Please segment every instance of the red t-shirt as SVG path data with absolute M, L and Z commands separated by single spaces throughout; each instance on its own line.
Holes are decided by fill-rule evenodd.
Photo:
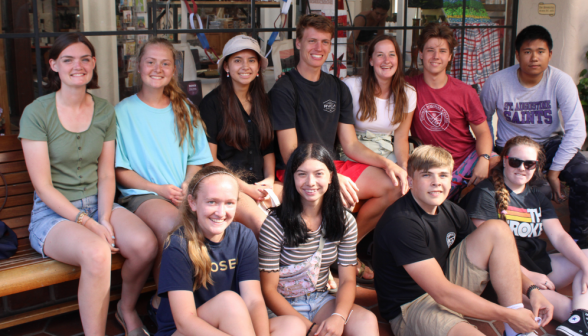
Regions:
M 476 141 L 470 131 L 469 124 L 478 125 L 486 121 L 486 116 L 476 91 L 471 87 L 461 81 L 449 76 L 447 84 L 442 89 L 433 89 L 425 83 L 423 73 L 413 78 L 407 78 L 408 83 L 415 87 L 417 92 L 417 106 L 412 120 L 411 134 L 421 139 L 424 143 L 442 147 L 452 154 L 454 161 L 454 170 L 458 167 L 469 154 L 475 149 Z

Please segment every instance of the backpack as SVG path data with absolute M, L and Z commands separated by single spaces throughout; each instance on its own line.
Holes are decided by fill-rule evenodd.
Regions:
M 15 232 L 2 221 L 0 221 L 0 259 L 7 259 L 13 256 L 16 252 L 18 245 L 18 241 Z M 0 212 L 6 204 L 8 195 L 8 187 L 4 175 L 1 172 L 0 175 L 4 183 L 5 189 L 4 202 L 0 208 Z

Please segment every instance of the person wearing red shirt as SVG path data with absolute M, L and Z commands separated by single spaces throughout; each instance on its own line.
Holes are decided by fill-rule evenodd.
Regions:
M 487 178 L 496 154 L 492 152 L 492 137 L 486 120 L 485 113 L 475 90 L 461 81 L 447 75 L 446 70 L 453 57 L 453 50 L 457 43 L 450 28 L 437 23 L 431 23 L 424 28 L 418 40 L 419 55 L 424 69 L 422 74 L 406 80 L 417 90 L 417 105 L 413 118 L 411 134 L 421 139 L 424 143 L 442 147 L 451 153 L 457 167 L 453 172 L 451 190 L 448 199 L 457 200 L 461 191 L 469 184 L 475 185 Z

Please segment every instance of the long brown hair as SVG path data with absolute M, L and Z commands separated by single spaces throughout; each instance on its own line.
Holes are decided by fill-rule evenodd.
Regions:
M 223 140 L 230 146 L 240 150 L 249 147 L 249 134 L 239 106 L 239 100 L 234 90 L 232 78 L 228 77 L 224 67 L 232 55 L 225 58 L 224 62 L 219 68 L 220 77 L 219 94 L 224 122 L 222 128 L 217 137 L 217 140 Z M 248 93 L 248 98 L 251 103 L 251 111 L 250 116 L 257 127 L 261 136 L 260 149 L 265 149 L 273 140 L 273 130 L 268 110 L 269 104 L 269 100 L 268 96 L 265 92 L 260 56 L 255 52 L 260 69 L 258 76 L 249 84 Z
M 375 98 L 383 90 L 379 86 L 374 70 L 374 66 L 370 65 L 370 60 L 373 56 L 374 50 L 377 43 L 387 40 L 392 42 L 394 46 L 398 60 L 398 64 L 397 69 L 391 80 L 389 91 L 390 95 L 388 99 L 394 99 L 395 106 L 393 116 L 391 123 L 393 125 L 402 122 L 408 109 L 408 100 L 406 92 L 409 88 L 406 84 L 404 76 L 402 57 L 398 44 L 395 39 L 387 35 L 381 35 L 372 40 L 368 47 L 367 54 L 369 55 L 364 62 L 364 70 L 362 76 L 362 87 L 359 99 L 359 110 L 357 113 L 356 118 L 361 121 L 374 121 L 377 117 L 377 110 Z
M 194 144 L 194 133 L 193 128 L 198 128 L 200 124 L 205 131 L 205 125 L 201 118 L 197 108 L 188 98 L 178 83 L 176 61 L 178 57 L 176 51 L 171 43 L 167 39 L 161 38 L 152 38 L 141 47 L 137 57 L 136 72 L 137 74 L 140 67 L 142 57 L 144 56 L 147 47 L 154 45 L 162 45 L 169 49 L 173 56 L 175 72 L 169 84 L 165 86 L 163 94 L 169 97 L 171 101 L 179 138 L 179 145 L 181 148 L 188 132 L 190 139 L 190 144 Z M 141 75 L 136 76 L 140 82 Z M 191 125 L 193 127 L 187 127 Z
M 188 187 L 189 194 L 183 200 L 180 209 L 180 224 L 170 231 L 164 243 L 165 248 L 169 247 L 171 237 L 177 231 L 180 238 L 187 243 L 187 251 L 190 259 L 194 267 L 194 280 L 193 291 L 203 286 L 206 290 L 208 284 L 213 285 L 213 281 L 211 276 L 212 264 L 206 243 L 205 235 L 199 225 L 198 220 L 197 213 L 191 210 L 188 200 L 189 195 L 195 200 L 202 185 L 202 181 L 213 175 L 223 174 L 231 176 L 235 179 L 235 175 L 224 167 L 212 166 L 207 166 L 196 173 L 193 177 Z M 179 231 L 177 229 L 184 229 Z
M 75 33 L 67 33 L 56 38 L 49 52 L 48 58 L 56 61 L 64 50 L 71 45 L 77 43 L 82 43 L 88 47 L 91 52 L 92 57 L 96 56 L 95 50 L 92 44 L 85 36 L 80 33 Z M 58 73 L 54 71 L 49 67 L 47 74 L 47 84 L 43 87 L 51 92 L 58 91 L 61 87 L 61 81 Z M 93 71 L 92 78 L 86 86 L 87 89 L 99 89 L 98 83 L 97 64 Z
M 529 137 L 525 136 L 517 136 L 507 141 L 500 155 L 501 159 L 500 163 L 496 167 L 492 169 L 491 175 L 495 190 L 496 204 L 500 218 L 506 221 L 506 215 L 501 212 L 508 210 L 507 209 L 510 199 L 510 194 L 504 182 L 504 160 L 512 148 L 521 145 L 529 146 L 537 151 L 537 158 L 538 162 L 533 176 L 530 182 L 542 177 L 542 171 L 545 161 L 545 156 L 540 145 Z

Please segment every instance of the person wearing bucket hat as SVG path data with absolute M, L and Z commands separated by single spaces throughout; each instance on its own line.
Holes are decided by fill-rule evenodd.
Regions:
M 214 160 L 209 164 L 246 172 L 245 177 L 239 180 L 241 193 L 235 219 L 250 228 L 257 238 L 267 213 L 262 209 L 280 204 L 276 194 L 281 195 L 281 184 L 274 187 L 275 169 L 275 161 L 273 141 L 273 130 L 269 113 L 269 99 L 264 89 L 263 72 L 269 62 L 261 53 L 258 41 L 246 35 L 238 35 L 229 40 L 224 47 L 223 56 L 219 59 L 220 85 L 204 97 L 200 105 L 200 112 L 207 129 L 208 142 Z

